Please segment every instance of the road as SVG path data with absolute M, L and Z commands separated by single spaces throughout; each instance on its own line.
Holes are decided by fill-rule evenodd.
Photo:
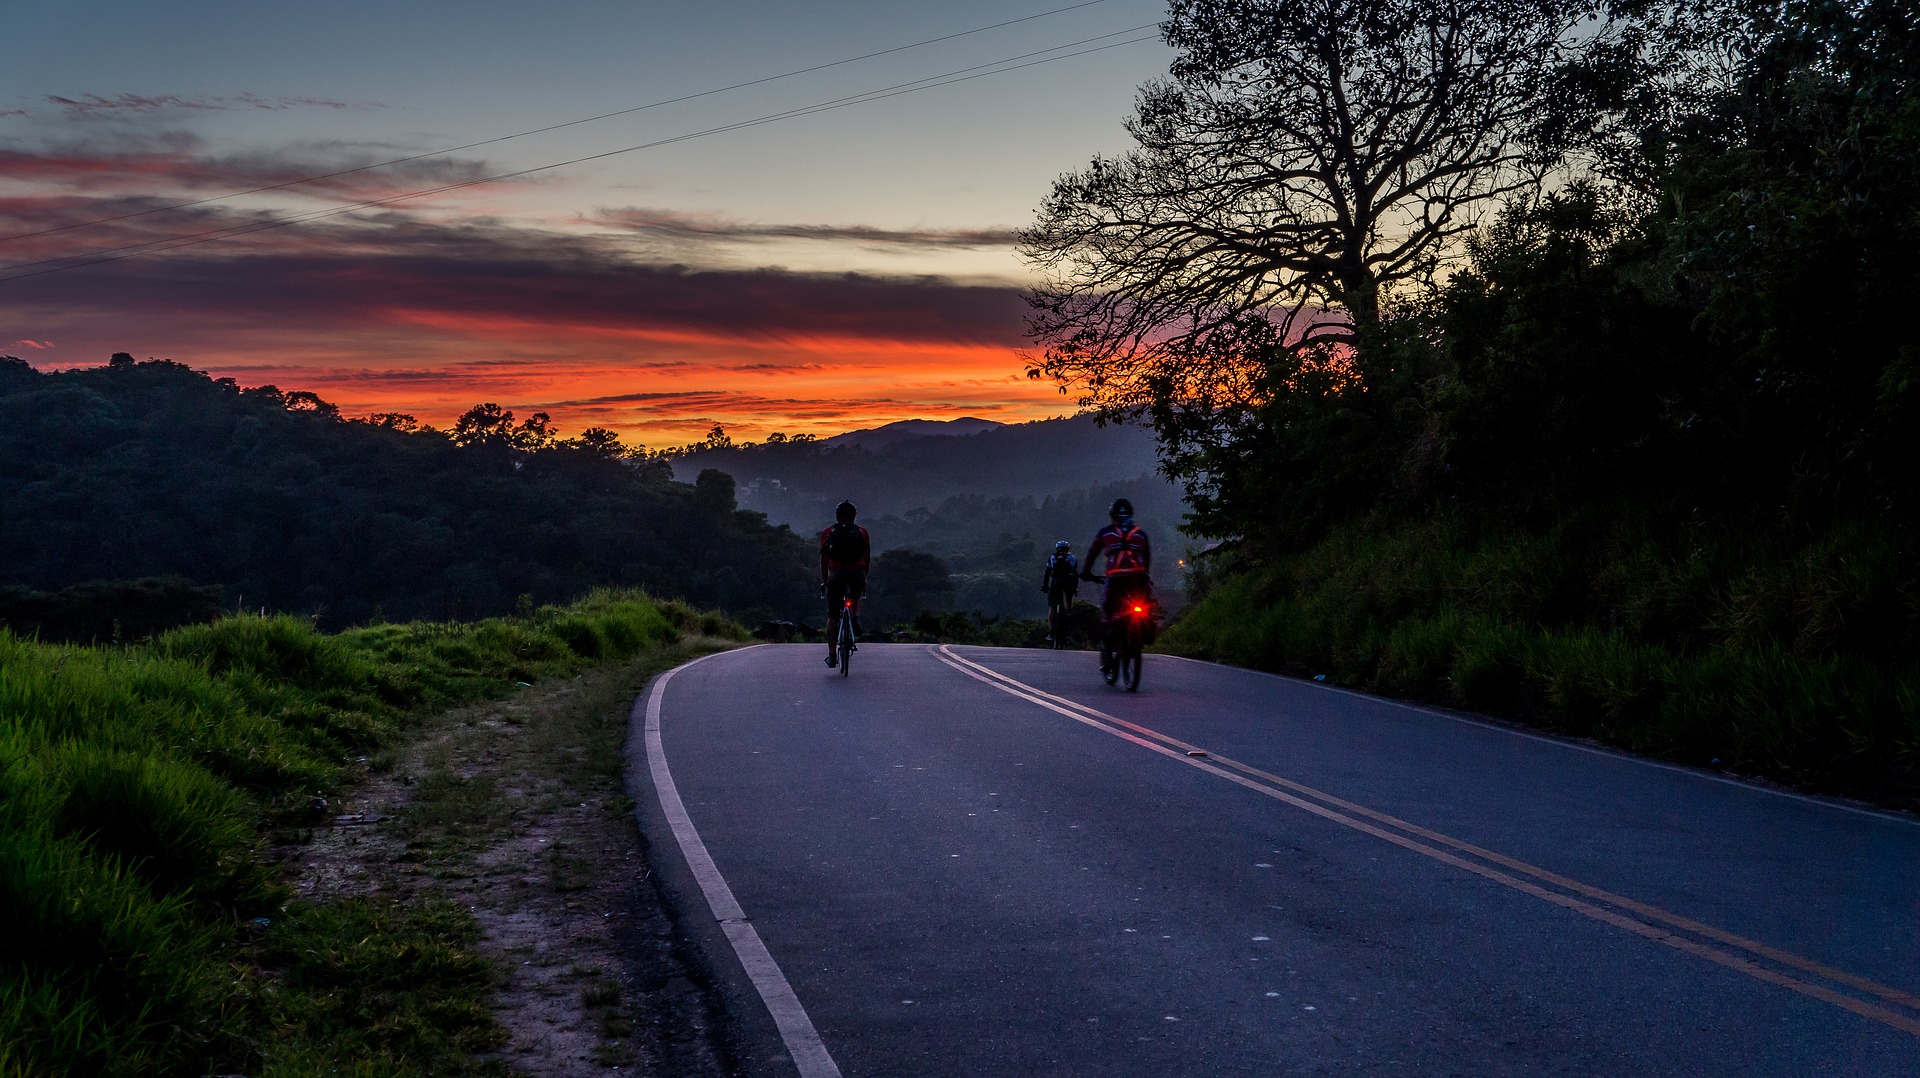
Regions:
M 1103 686 L 1088 653 L 868 644 L 845 679 L 823 667 L 817 646 L 767 645 L 706 657 L 657 681 L 635 706 L 630 782 L 653 865 L 736 1021 L 740 1070 L 752 1075 L 1793 1075 L 1920 1076 L 1920 823 L 1784 793 L 1307 682 L 1152 655 L 1138 695 Z

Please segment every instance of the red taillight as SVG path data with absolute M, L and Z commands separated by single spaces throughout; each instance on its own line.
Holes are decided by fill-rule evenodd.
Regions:
M 1133 612 L 1137 614 L 1144 613 L 1144 607 L 1137 605 L 1133 607 Z

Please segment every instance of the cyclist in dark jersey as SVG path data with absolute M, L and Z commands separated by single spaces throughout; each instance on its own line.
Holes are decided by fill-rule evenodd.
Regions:
M 863 594 L 871 556 L 870 537 L 865 529 L 853 524 L 858 508 L 848 500 L 835 507 L 836 522 L 820 532 L 820 578 L 827 603 L 826 666 L 838 667 L 836 647 L 843 600 L 852 599 L 853 630 L 856 638 L 860 635 L 859 602 Z
M 1056 541 L 1053 553 L 1044 566 L 1041 590 L 1047 594 L 1049 613 L 1049 630 L 1047 641 L 1051 643 L 1064 635 L 1066 626 L 1065 613 L 1070 609 L 1077 594 L 1079 579 L 1077 562 L 1071 552 L 1071 544 L 1065 540 Z
M 1081 575 L 1082 579 L 1095 580 L 1092 571 L 1095 564 L 1104 563 L 1105 585 L 1102 606 L 1103 636 L 1110 634 L 1117 615 L 1129 601 L 1136 599 L 1151 604 L 1151 584 L 1149 576 L 1151 553 L 1147 534 L 1132 521 L 1133 510 L 1129 500 L 1123 498 L 1114 500 L 1109 511 L 1111 523 L 1097 533 L 1089 547 Z

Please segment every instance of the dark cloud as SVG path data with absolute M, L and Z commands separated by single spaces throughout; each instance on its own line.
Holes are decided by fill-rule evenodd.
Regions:
M 11 206 L 0 204 L 0 216 L 53 218 L 39 227 L 67 223 L 57 218 L 70 211 L 83 220 L 156 208 L 179 196 L 275 187 L 290 193 L 359 201 L 480 178 L 488 173 L 484 161 L 443 156 L 376 168 L 370 167 L 395 155 L 396 148 L 332 144 L 297 146 L 275 152 L 209 155 L 200 136 L 182 130 L 115 130 L 38 145 L 0 142 L 0 174 L 14 185 L 57 189 Z M 104 195 L 121 201 L 93 203 Z
M 631 208 L 601 211 L 592 220 L 596 223 L 661 238 L 698 241 L 749 243 L 793 239 L 926 249 L 975 248 L 1013 245 L 1018 239 L 1011 229 L 960 230 L 889 230 L 866 226 L 845 226 L 747 223 L 715 217 L 688 215 L 660 209 Z
M 0 282 L 0 312 L 23 306 L 132 321 L 148 319 L 267 323 L 293 328 L 409 324 L 494 336 L 502 330 L 679 335 L 698 341 L 832 338 L 1012 345 L 1021 341 L 1023 304 L 1013 288 L 963 285 L 942 279 L 799 273 L 774 269 L 706 270 L 639 262 L 605 241 L 479 220 L 446 224 L 390 212 L 260 232 L 244 238 L 43 276 Z M 55 253 L 74 254 L 260 218 L 202 206 L 186 227 L 148 217 L 105 231 L 85 246 L 61 234 L 0 249 L 10 267 Z M 101 210 L 102 206 L 58 195 L 45 205 L 30 199 L 0 200 L 0 236 Z M 56 333 L 16 322 L 35 336 Z
M 46 94 L 45 100 L 72 115 L 88 115 L 123 111 L 152 112 L 168 109 L 200 111 L 259 110 L 281 111 L 299 108 L 315 108 L 356 111 L 368 111 L 387 107 L 376 103 L 354 103 L 308 97 L 266 98 L 252 94 L 190 97 L 172 94 L 148 95 L 124 93 L 114 97 L 89 94 L 74 98 Z

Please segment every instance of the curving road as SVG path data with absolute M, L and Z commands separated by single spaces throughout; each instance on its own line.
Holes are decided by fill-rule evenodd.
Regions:
M 1138 695 L 1104 687 L 1088 653 L 868 644 L 846 680 L 825 669 L 816 646 L 766 645 L 704 658 L 658 679 L 635 706 L 630 781 L 653 864 L 735 1019 L 739 1068 L 750 1075 L 865 1075 L 1920 1075 L 1920 826 L 1910 820 L 1777 792 L 1296 680 L 1152 655 Z

